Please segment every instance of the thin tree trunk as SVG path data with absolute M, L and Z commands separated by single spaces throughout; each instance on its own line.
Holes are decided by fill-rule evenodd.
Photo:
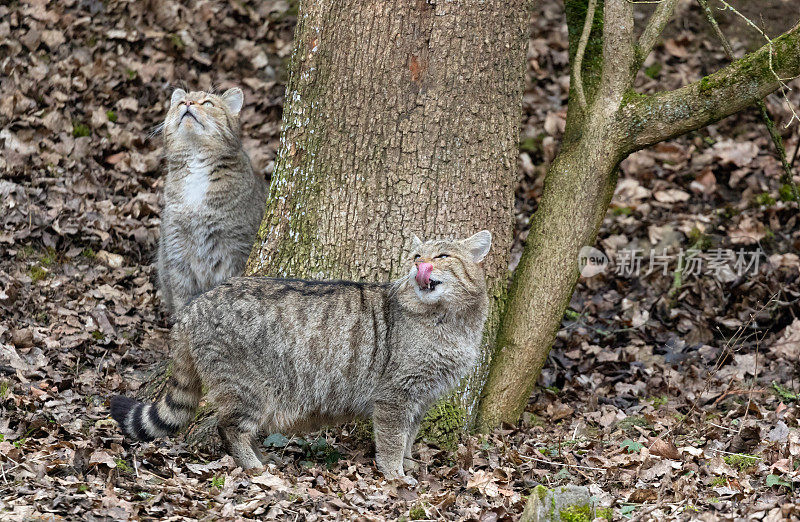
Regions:
M 478 428 L 488 431 L 502 422 L 517 423 L 549 353 L 578 278 L 578 257 L 581 247 L 593 244 L 615 188 L 618 165 L 630 152 L 705 126 L 745 108 L 780 87 L 780 80 L 800 75 L 800 25 L 760 49 L 712 75 L 677 90 L 648 96 L 632 91 L 634 77 L 670 17 L 677 0 L 662 0 L 637 43 L 633 37 L 633 4 L 626 0 L 598 0 L 585 54 L 576 66 L 576 50 L 582 33 L 589 0 L 565 0 L 570 39 L 570 58 L 574 68 L 582 70 L 583 84 L 577 86 L 573 69 L 570 100 L 585 98 L 588 104 L 569 103 L 564 145 L 546 176 L 544 191 L 532 224 L 529 238 L 509 292 L 506 313 L 499 328 L 492 366 L 478 410 Z M 573 96 L 581 88 L 586 96 Z
M 269 194 L 265 216 L 246 273 L 286 277 L 386 280 L 400 276 L 407 268 L 403 261 L 413 233 L 423 238 L 465 237 L 481 229 L 490 229 L 495 239 L 485 267 L 494 304 L 488 331 L 495 332 L 507 277 L 508 256 L 512 237 L 512 212 L 527 35 L 527 12 L 523 1 L 454 2 L 337 0 L 330 2 L 302 1 L 289 71 L 280 148 Z M 471 414 L 486 374 L 490 343 L 486 343 L 483 362 L 454 402 Z M 456 419 L 442 419 L 446 425 Z
M 618 160 L 613 149 L 602 147 L 603 141 L 582 140 L 579 144 L 561 152 L 549 170 L 543 193 L 533 220 L 524 252 L 516 271 L 509 295 L 507 310 L 500 327 L 492 367 L 478 412 L 478 427 L 488 431 L 503 422 L 516 423 L 524 408 L 546 360 L 578 278 L 578 255 L 582 246 L 593 244 L 616 185 Z

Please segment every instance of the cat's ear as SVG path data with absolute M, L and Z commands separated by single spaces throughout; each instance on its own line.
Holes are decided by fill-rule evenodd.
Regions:
M 221 98 L 224 102 L 232 115 L 238 115 L 243 105 L 243 92 L 240 88 L 236 87 L 227 90 L 222 94 Z
M 175 106 L 178 103 L 186 96 L 186 92 L 182 89 L 179 88 L 174 90 L 171 97 L 170 106 L 171 107 Z
M 412 243 L 411 248 L 414 249 L 420 246 L 423 242 L 414 234 L 412 234 Z
M 474 263 L 478 263 L 482 261 L 488 253 L 491 246 L 492 236 L 488 230 L 483 230 L 462 241 L 462 244 L 465 246 L 472 256 L 472 260 Z

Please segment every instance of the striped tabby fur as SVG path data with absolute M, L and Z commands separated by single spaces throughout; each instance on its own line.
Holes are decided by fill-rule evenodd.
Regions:
M 249 277 L 234 278 L 193 300 L 179 314 L 170 336 L 174 370 L 164 395 L 154 404 L 145 404 L 119 396 L 112 398 L 112 414 L 128 437 L 144 440 L 165 436 L 185 426 L 192 419 L 201 397 L 201 381 L 220 413 L 220 432 L 229 452 L 244 469 L 263 466 L 255 437 L 261 431 L 306 431 L 357 417 L 373 417 L 378 467 L 388 478 L 404 478 L 403 460 L 409 457 L 423 415 L 434 402 L 451 389 L 475 363 L 488 309 L 484 275 L 479 264 L 490 248 L 491 234 L 484 230 L 466 240 L 421 242 L 415 238 L 407 275 L 389 284 L 296 280 Z
M 186 92 L 178 88 L 172 95 L 170 108 L 163 126 L 165 153 L 168 169 L 164 190 L 165 204 L 161 214 L 161 234 L 157 259 L 159 282 L 163 299 L 170 313 L 174 313 L 193 297 L 234 276 L 241 275 L 253 244 L 266 202 L 266 182 L 259 176 L 255 175 L 239 137 L 239 113 L 243 103 L 242 89 L 233 88 L 220 95 L 203 92 Z

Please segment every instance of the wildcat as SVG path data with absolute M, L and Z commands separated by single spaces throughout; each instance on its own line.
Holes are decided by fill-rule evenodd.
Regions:
M 111 399 L 111 413 L 126 435 L 142 441 L 169 435 L 192 421 L 201 398 L 201 383 L 206 386 L 211 400 L 219 410 L 219 431 L 227 450 L 243 468 L 262 467 L 262 457 L 254 441 L 259 431 L 306 431 L 358 417 L 373 417 L 377 465 L 386 477 L 416 483 L 404 474 L 404 457 L 409 458 L 423 414 L 439 398 L 448 391 L 475 365 L 487 313 L 488 301 L 481 262 L 490 249 L 491 235 L 486 229 L 465 240 L 443 240 L 422 242 L 414 236 L 408 274 L 390 283 L 299 280 L 252 277 L 236 277 L 191 301 L 179 314 L 171 335 L 174 368 L 164 394 L 154 403 L 142 403 L 120 395 Z
M 266 182 L 255 174 L 240 140 L 239 114 L 243 104 L 242 89 L 232 88 L 220 95 L 204 92 L 188 92 L 178 88 L 172 94 L 170 107 L 162 127 L 163 131 L 167 172 L 164 190 L 165 203 L 161 216 L 161 233 L 157 257 L 158 277 L 163 299 L 170 314 L 177 312 L 192 298 L 233 276 L 241 275 L 253 244 L 266 202 Z

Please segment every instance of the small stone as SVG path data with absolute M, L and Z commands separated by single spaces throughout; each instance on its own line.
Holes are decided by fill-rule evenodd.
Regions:
M 520 522 L 560 522 L 565 519 L 572 520 L 582 520 L 591 521 L 596 517 L 595 508 L 591 493 L 587 487 L 571 485 L 563 486 L 552 489 L 539 485 L 532 490 L 525 508 L 520 518 Z

